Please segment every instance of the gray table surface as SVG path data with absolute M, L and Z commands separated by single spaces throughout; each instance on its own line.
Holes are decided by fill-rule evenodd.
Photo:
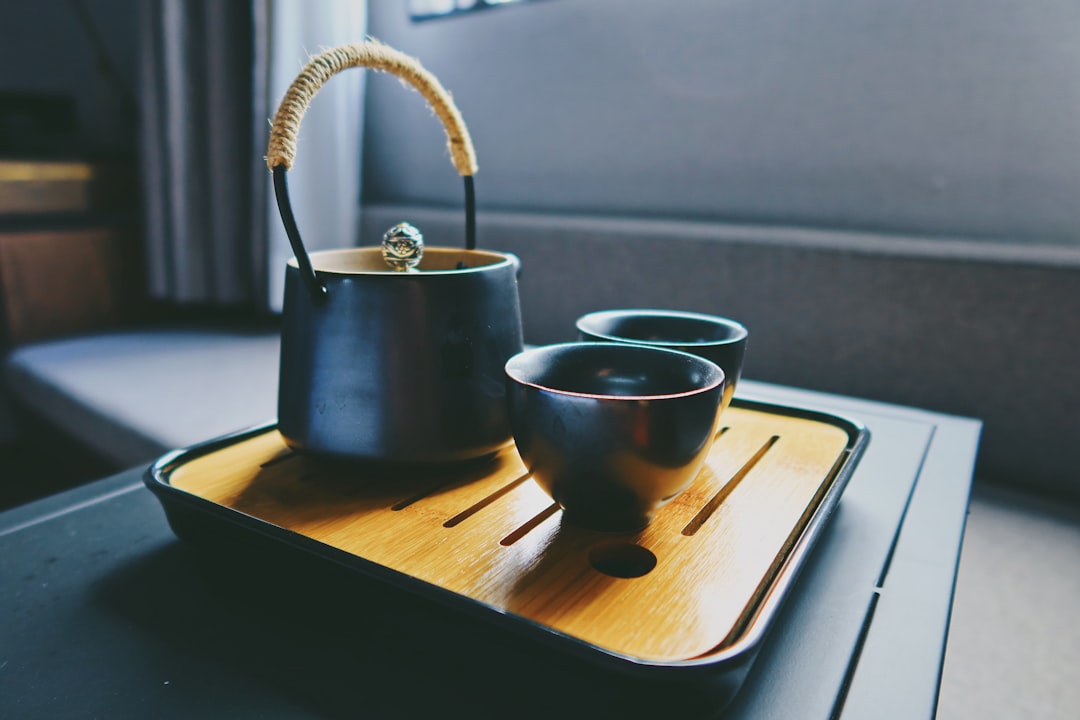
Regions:
M 0 718 L 381 717 L 567 717 L 719 715 L 707 697 L 675 697 L 676 690 L 605 678 L 595 680 L 578 667 L 500 635 L 493 628 L 404 594 L 301 565 L 215 562 L 176 539 L 156 498 L 144 486 L 139 468 L 0 513 Z M 839 413 L 865 423 L 873 436 L 834 514 L 775 621 L 737 697 L 722 713 L 723 718 L 933 718 L 980 426 L 977 420 L 745 381 L 739 396 Z

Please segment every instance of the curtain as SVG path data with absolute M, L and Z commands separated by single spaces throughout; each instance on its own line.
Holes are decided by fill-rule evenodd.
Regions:
M 290 198 L 300 232 L 309 251 L 356 245 L 359 238 L 364 89 L 367 70 L 353 68 L 334 77 L 318 93 L 304 117 L 299 134 L 295 161 L 288 173 Z M 269 22 L 268 95 L 270 117 L 293 80 L 312 55 L 335 46 L 365 40 L 367 8 L 364 0 L 269 0 L 264 0 Z M 292 254 L 273 196 L 271 177 L 262 163 L 262 183 L 268 231 L 269 307 L 280 310 L 283 293 L 285 264 Z M 263 120 L 264 136 L 259 154 L 260 162 L 266 153 L 269 124 Z
M 153 298 L 173 303 L 249 307 L 279 311 L 288 246 L 273 199 L 270 176 L 264 162 L 270 117 L 293 79 L 311 55 L 327 47 L 364 39 L 366 4 L 359 0 L 325 0 L 315 3 L 290 0 L 151 0 L 141 5 L 140 150 L 149 291 Z M 310 250 L 355 245 L 360 199 L 363 71 L 336 77 L 315 100 L 301 127 L 296 164 L 289 174 L 292 204 Z

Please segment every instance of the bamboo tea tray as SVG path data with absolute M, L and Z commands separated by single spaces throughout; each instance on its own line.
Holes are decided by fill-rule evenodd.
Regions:
M 331 464 L 290 450 L 272 424 L 165 455 L 150 467 L 145 480 L 160 500 L 177 535 L 176 514 L 195 515 L 206 523 L 227 523 L 296 547 L 374 578 L 476 611 L 492 620 L 613 666 L 636 669 L 724 668 L 750 659 L 813 543 L 827 521 L 870 435 L 860 423 L 843 417 L 797 408 L 736 399 L 724 414 L 717 439 L 701 474 L 641 532 L 619 534 L 596 532 L 562 523 L 560 511 L 530 478 L 511 443 L 489 461 L 438 473 Z

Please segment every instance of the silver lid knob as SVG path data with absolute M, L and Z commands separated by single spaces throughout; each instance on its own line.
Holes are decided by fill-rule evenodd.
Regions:
M 418 272 L 415 268 L 420 262 L 423 254 L 424 246 L 423 235 L 417 228 L 408 223 L 399 223 L 385 232 L 382 241 L 382 255 L 385 261 L 395 270 L 402 272 Z

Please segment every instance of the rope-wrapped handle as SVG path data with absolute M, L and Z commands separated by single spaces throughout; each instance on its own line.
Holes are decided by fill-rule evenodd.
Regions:
M 476 157 L 472 142 L 460 113 L 450 96 L 437 79 L 414 58 L 379 42 L 372 40 L 362 43 L 342 46 L 323 52 L 312 59 L 293 82 L 284 97 L 273 119 L 266 161 L 270 170 L 279 165 L 290 168 L 295 157 L 297 136 L 302 118 L 313 97 L 328 79 L 342 70 L 353 67 L 363 67 L 392 74 L 411 85 L 424 97 L 442 123 L 447 135 L 452 162 L 461 176 L 473 176 L 477 170 Z
M 354 67 L 362 67 L 391 74 L 412 86 L 423 96 L 443 125 L 453 166 L 465 180 L 466 248 L 475 248 L 475 198 L 473 180 L 477 165 L 473 144 L 461 115 L 449 94 L 436 78 L 414 58 L 373 39 L 362 43 L 340 46 L 323 52 L 312 58 L 289 87 L 273 118 L 266 159 L 267 165 L 273 174 L 275 193 L 281 216 L 305 283 L 315 299 L 320 300 L 326 296 L 326 290 L 315 274 L 297 228 L 289 200 L 285 175 L 295 159 L 297 138 L 303 117 L 312 99 L 325 82 L 340 71 Z

